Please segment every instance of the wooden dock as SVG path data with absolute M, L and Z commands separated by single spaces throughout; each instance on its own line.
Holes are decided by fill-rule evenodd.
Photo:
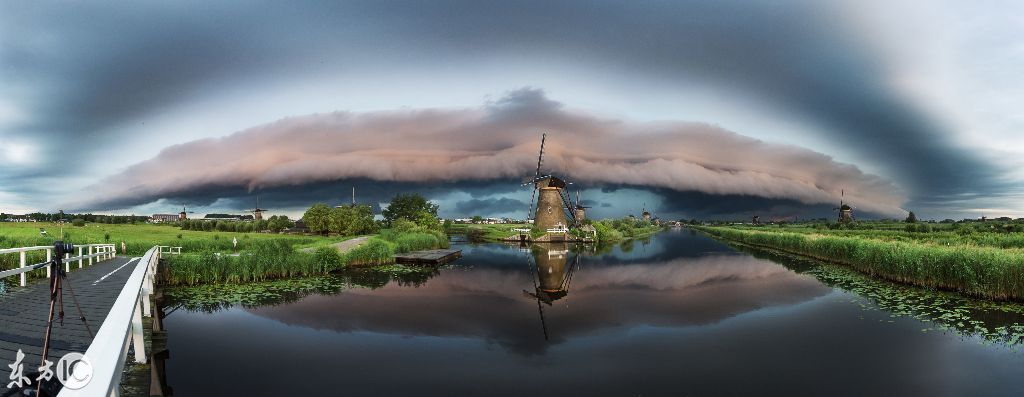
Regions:
M 416 264 L 437 265 L 447 263 L 457 259 L 461 257 L 461 250 L 445 249 L 429 250 L 417 251 L 401 254 L 397 254 L 394 258 L 396 263 L 403 264 Z

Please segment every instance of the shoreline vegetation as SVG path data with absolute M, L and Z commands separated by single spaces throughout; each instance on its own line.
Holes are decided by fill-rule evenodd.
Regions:
M 375 220 L 370 205 L 332 206 L 320 203 L 312 205 L 303 215 L 305 227 L 311 234 L 280 234 L 297 225 L 286 217 L 277 215 L 268 220 L 206 220 L 194 219 L 156 224 L 136 224 L 137 219 L 114 219 L 98 218 L 112 223 L 91 223 L 79 218 L 69 224 L 47 223 L 5 223 L 0 233 L 0 247 L 49 245 L 59 238 L 77 244 L 104 242 L 116 244 L 119 255 L 140 255 L 154 245 L 181 246 L 182 254 L 167 256 L 164 280 L 167 286 L 195 286 L 207 284 L 239 284 L 328 275 L 350 267 L 363 267 L 394 273 L 420 271 L 394 264 L 394 255 L 414 251 L 449 247 L 449 234 L 464 233 L 470 242 L 500 241 L 515 234 L 513 228 L 529 228 L 528 224 L 473 225 L 444 223 L 437 216 L 438 206 L 418 194 L 398 194 L 381 213 L 383 220 Z M 627 217 L 622 219 L 587 220 L 597 244 L 606 245 L 652 235 L 666 228 L 646 220 Z M 339 242 L 365 235 L 366 241 L 344 252 L 334 246 Z M 18 267 L 16 255 L 0 255 L 0 270 Z M 42 262 L 44 253 L 32 253 L 28 259 L 32 263 Z M 45 273 L 41 270 L 30 273 L 31 278 L 41 278 Z M 121 251 L 121 241 L 128 251 Z M 579 229 L 570 233 L 582 233 Z
M 1006 237 L 966 234 L 909 231 L 903 230 L 833 230 L 786 226 L 711 226 L 689 225 L 694 229 L 718 238 L 758 248 L 768 249 L 847 266 L 866 274 L 896 282 L 934 289 L 952 291 L 969 296 L 997 300 L 1024 301 L 1024 249 L 1014 248 L 1019 237 L 1011 234 Z
M 302 277 L 323 276 L 353 266 L 370 266 L 393 264 L 395 254 L 425 249 L 444 248 L 448 246 L 448 239 L 440 233 L 420 230 L 399 231 L 385 228 L 377 235 L 372 236 L 364 243 L 344 253 L 332 247 L 324 246 L 318 247 L 311 252 L 303 252 L 284 241 L 260 242 L 252 249 L 233 255 L 226 255 L 211 251 L 196 253 L 186 253 L 167 257 L 167 270 L 165 281 L 168 286 L 191 286 L 205 284 L 236 284 Z
M 601 244 L 609 244 L 646 236 L 665 230 L 667 226 L 657 225 L 649 221 L 631 219 L 627 217 L 619 219 L 587 220 L 583 224 L 593 226 L 597 237 L 594 243 Z M 536 238 L 545 233 L 534 228 L 529 224 L 458 224 L 446 223 L 443 228 L 448 235 L 465 235 L 469 242 L 503 242 L 519 233 L 512 230 L 528 228 L 532 229 L 531 234 Z

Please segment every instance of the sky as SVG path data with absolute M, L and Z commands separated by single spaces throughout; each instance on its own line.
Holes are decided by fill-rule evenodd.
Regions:
M 925 219 L 1024 216 L 1022 200 L 1024 103 L 1024 3 L 1000 2 L 833 1 L 671 1 L 631 2 L 594 1 L 280 2 L 3 2 L 0 6 L 0 211 L 10 213 L 57 210 L 119 214 L 177 213 L 183 205 L 195 213 L 240 212 L 255 205 L 295 217 L 314 202 L 348 203 L 354 186 L 358 201 L 380 208 L 397 192 L 418 192 L 440 204 L 442 217 L 527 216 L 531 190 L 520 182 L 534 173 L 541 133 L 548 134 L 543 172 L 564 176 L 597 218 L 649 211 L 664 218 L 831 218 L 841 198 L 862 218 L 903 217 L 909 209 Z

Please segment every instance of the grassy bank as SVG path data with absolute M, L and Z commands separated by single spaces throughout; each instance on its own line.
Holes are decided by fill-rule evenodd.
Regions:
M 867 274 L 903 283 L 958 292 L 972 296 L 1001 300 L 1024 300 L 1024 249 L 1006 249 L 965 243 L 944 245 L 924 241 L 883 239 L 872 237 L 873 233 L 833 235 L 784 231 L 779 228 L 743 228 L 694 226 L 694 228 L 718 237 L 758 247 L 764 247 L 849 266 Z
M 167 285 L 190 285 L 257 282 L 279 279 L 325 275 L 355 265 L 378 265 L 392 263 L 394 254 L 417 250 L 448 247 L 448 240 L 443 234 L 427 232 L 399 232 L 383 229 L 380 234 L 374 236 L 360 246 L 342 254 L 333 248 L 324 246 L 318 247 L 311 253 L 298 251 L 293 243 L 285 239 L 280 239 L 255 242 L 237 255 L 220 254 L 211 250 L 168 257 Z

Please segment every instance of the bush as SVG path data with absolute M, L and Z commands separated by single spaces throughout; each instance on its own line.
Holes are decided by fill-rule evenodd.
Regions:
M 330 247 L 319 247 L 314 251 L 313 260 L 318 266 L 326 271 L 332 271 L 343 268 L 344 264 L 341 256 L 337 249 Z
M 78 227 L 84 227 L 86 223 L 84 219 L 78 218 L 76 218 L 71 221 L 72 225 Z
M 349 264 L 390 263 L 396 251 L 394 244 L 379 238 L 371 238 L 368 242 L 357 247 L 349 251 L 346 255 L 346 260 Z

